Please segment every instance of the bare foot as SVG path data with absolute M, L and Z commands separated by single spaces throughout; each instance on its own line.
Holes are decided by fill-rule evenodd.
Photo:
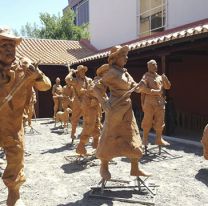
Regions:
M 105 180 L 110 180 L 111 179 L 111 175 L 107 167 L 102 165 L 102 163 L 100 169 L 100 173 L 101 177 Z
M 86 155 L 87 151 L 85 148 L 85 145 L 84 145 L 80 143 L 79 143 L 76 149 L 76 153 L 77 153 L 81 155 Z
M 162 138 L 158 139 L 156 139 L 155 144 L 161 146 L 169 146 L 170 144 Z
M 145 171 L 141 169 L 136 169 L 138 170 L 133 170 L 135 171 L 131 170 L 130 175 L 133 176 L 144 176 L 148 177 L 152 175 L 151 173 L 145 172 Z
M 19 190 L 8 190 L 7 206 L 25 206 L 25 205 L 21 199 L 20 197 Z

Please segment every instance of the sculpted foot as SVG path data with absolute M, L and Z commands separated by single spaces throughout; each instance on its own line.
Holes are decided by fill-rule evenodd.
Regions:
M 138 159 L 131 159 L 131 168 L 130 175 L 133 176 L 145 176 L 147 177 L 153 175 L 150 173 L 146 172 L 143 170 L 139 168 L 139 166 Z
M 108 169 L 108 162 L 102 162 L 101 165 L 100 169 L 100 173 L 101 177 L 105 180 L 110 180 L 111 179 L 111 175 Z
M 131 170 L 130 175 L 133 176 L 143 176 L 148 177 L 152 175 L 152 174 L 145 171 L 141 169 L 136 169 L 138 170 Z
M 8 193 L 7 206 L 25 206 L 25 205 L 21 199 L 20 197 L 19 190 L 10 190 L 9 188 Z
M 155 142 L 156 145 L 161 146 L 169 146 L 170 144 L 162 138 L 157 138 Z
M 79 143 L 76 149 L 76 153 L 80 154 L 81 155 L 86 155 L 87 152 L 85 148 L 85 145 L 81 143 Z

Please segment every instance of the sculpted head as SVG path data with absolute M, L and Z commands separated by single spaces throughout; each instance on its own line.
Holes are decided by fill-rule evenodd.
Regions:
M 127 54 L 128 56 L 129 47 L 127 45 L 123 46 L 119 46 L 121 45 L 117 46 L 116 46 L 111 49 L 110 54 L 108 60 L 109 64 L 119 66 L 117 67 L 123 68 L 126 63 L 127 63 L 128 58 Z
M 13 34 L 12 33 L 10 29 L 6 28 L 0 28 L 0 62 L 6 65 L 8 65 L 10 64 L 15 60 L 16 46 L 19 45 L 22 39 L 19 37 L 17 37 Z
M 57 85 L 60 85 L 60 78 L 58 76 L 55 81 Z
M 76 70 L 76 75 L 81 78 L 84 78 L 86 73 L 88 69 L 87 66 L 79 65 Z
M 157 72 L 157 62 L 155 60 L 151 60 L 147 62 L 147 66 L 148 70 L 150 73 L 154 73 Z

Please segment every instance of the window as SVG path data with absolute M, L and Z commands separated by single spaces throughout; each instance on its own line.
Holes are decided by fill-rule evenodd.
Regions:
M 76 25 L 81 25 L 89 22 L 89 2 L 88 0 L 84 0 L 82 1 L 81 1 L 76 5 L 72 8 L 75 12 L 76 16 L 75 22 L 76 20 Z
M 140 13 L 139 17 L 140 27 L 140 31 L 139 36 L 145 36 L 150 35 L 157 32 L 163 31 L 165 27 L 166 17 L 166 0 L 140 0 Z

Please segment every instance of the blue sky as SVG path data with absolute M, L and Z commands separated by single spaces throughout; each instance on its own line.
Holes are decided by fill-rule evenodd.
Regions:
M 7 26 L 18 31 L 20 30 L 21 26 L 25 26 L 27 22 L 32 24 L 34 23 L 38 23 L 36 24 L 41 25 L 39 18 L 39 14 L 47 12 L 47 13 L 52 14 L 58 15 L 58 14 L 62 15 L 62 11 L 68 4 L 68 0 L 0 0 L 0 27 L 3 26 Z

